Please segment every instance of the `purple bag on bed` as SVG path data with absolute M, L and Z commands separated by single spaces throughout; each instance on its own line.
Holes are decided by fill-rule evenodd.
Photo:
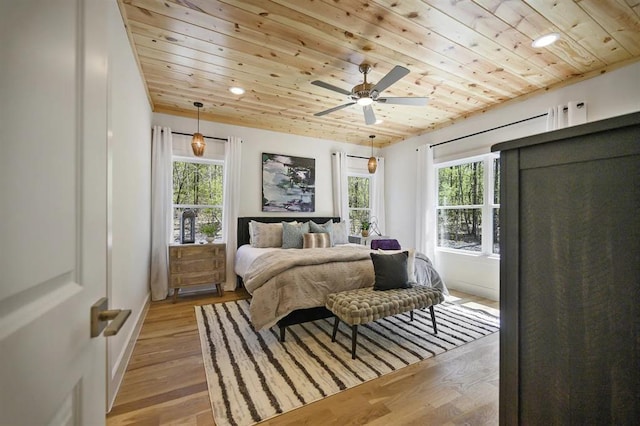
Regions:
M 395 239 L 372 239 L 371 242 L 371 249 L 374 250 L 380 249 L 383 250 L 400 250 L 401 248 L 399 242 Z

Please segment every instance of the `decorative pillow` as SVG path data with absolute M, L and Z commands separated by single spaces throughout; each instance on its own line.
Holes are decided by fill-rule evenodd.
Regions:
M 254 221 L 250 221 L 250 238 L 251 246 L 259 248 L 275 247 L 282 248 L 282 240 L 283 228 L 282 223 L 265 223 Z
M 332 224 L 332 245 L 334 246 L 340 244 L 348 244 L 348 237 L 347 222 L 338 222 Z
M 402 248 L 398 241 L 396 239 L 380 238 L 375 238 L 370 241 L 371 249 L 376 250 L 376 249 L 389 250 L 401 250 Z
M 309 231 L 309 223 L 299 223 L 291 224 L 293 223 L 282 222 L 283 231 L 282 236 L 282 248 L 303 248 L 303 234 L 308 233 Z
M 310 221 L 308 222 L 310 226 L 310 233 L 328 233 L 331 240 L 332 235 L 333 223 L 333 222 L 334 221 L 330 220 L 325 223 L 320 225 L 315 223 L 316 222 Z M 331 242 L 329 246 L 333 245 Z
M 330 242 L 330 234 L 326 233 L 305 233 L 303 236 L 303 249 L 312 248 L 322 248 L 331 247 Z
M 403 252 L 395 254 L 384 254 L 370 253 L 374 268 L 375 274 L 374 290 L 387 290 L 401 288 L 410 288 L 413 286 L 409 283 L 407 269 L 408 251 Z
M 377 253 L 386 255 L 402 253 L 403 252 L 408 252 L 407 268 L 408 280 L 411 283 L 416 283 L 417 279 L 415 273 L 415 263 L 416 253 L 415 249 L 403 250 L 386 250 L 378 249 Z

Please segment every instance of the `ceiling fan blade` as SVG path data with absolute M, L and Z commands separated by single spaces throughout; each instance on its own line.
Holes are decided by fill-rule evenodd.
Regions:
M 408 105 L 415 106 L 425 106 L 428 102 L 429 98 L 421 97 L 392 97 L 388 98 L 378 98 L 377 102 L 388 104 Z
M 364 117 L 365 115 L 365 121 L 367 125 L 371 125 L 376 123 L 376 119 L 375 114 L 371 105 L 368 105 L 363 107 Z
M 347 107 L 352 105 L 356 103 L 355 102 L 352 102 L 345 104 L 334 107 L 320 112 L 314 114 L 314 116 L 322 116 L 333 112 Z
M 395 66 L 392 70 L 379 81 L 370 91 L 380 93 L 393 84 L 411 72 L 408 69 L 401 66 Z
M 311 82 L 311 84 L 330 90 L 346 95 L 350 95 L 352 93 L 351 92 L 338 87 L 332 85 L 328 83 L 317 80 Z

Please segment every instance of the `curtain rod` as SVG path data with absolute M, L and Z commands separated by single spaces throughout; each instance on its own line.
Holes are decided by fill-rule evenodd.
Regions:
M 371 157 L 366 157 L 351 155 L 347 154 L 347 157 L 362 159 L 365 159 L 367 160 Z M 336 153 L 332 153 L 332 155 L 336 156 Z
M 212 139 L 217 140 L 223 141 L 227 141 L 227 139 L 225 138 L 214 137 L 203 135 L 204 138 Z M 171 131 L 172 135 L 173 134 L 188 136 L 193 136 L 193 134 Z
M 435 144 L 429 145 L 429 148 L 432 148 L 441 145 L 453 142 L 458 140 L 485 133 L 502 128 L 517 124 L 539 118 L 548 115 L 548 113 L 545 113 L 530 117 L 513 122 L 502 125 L 463 136 Z M 577 108 L 581 109 L 584 105 L 584 102 L 579 102 L 581 103 L 576 104 Z M 567 111 L 569 107 L 564 107 L 562 111 Z

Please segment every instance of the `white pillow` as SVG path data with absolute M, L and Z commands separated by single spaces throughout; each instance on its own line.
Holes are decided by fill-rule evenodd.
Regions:
M 394 254 L 401 253 L 407 250 L 408 254 L 407 265 L 408 281 L 411 283 L 416 283 L 417 279 L 415 273 L 415 263 L 416 253 L 415 249 L 395 250 L 386 250 L 378 249 L 377 252 L 379 254 Z
M 282 247 L 282 239 L 283 227 L 281 223 L 265 223 L 254 221 L 250 221 L 250 243 L 252 247 L 260 248 L 275 247 Z

